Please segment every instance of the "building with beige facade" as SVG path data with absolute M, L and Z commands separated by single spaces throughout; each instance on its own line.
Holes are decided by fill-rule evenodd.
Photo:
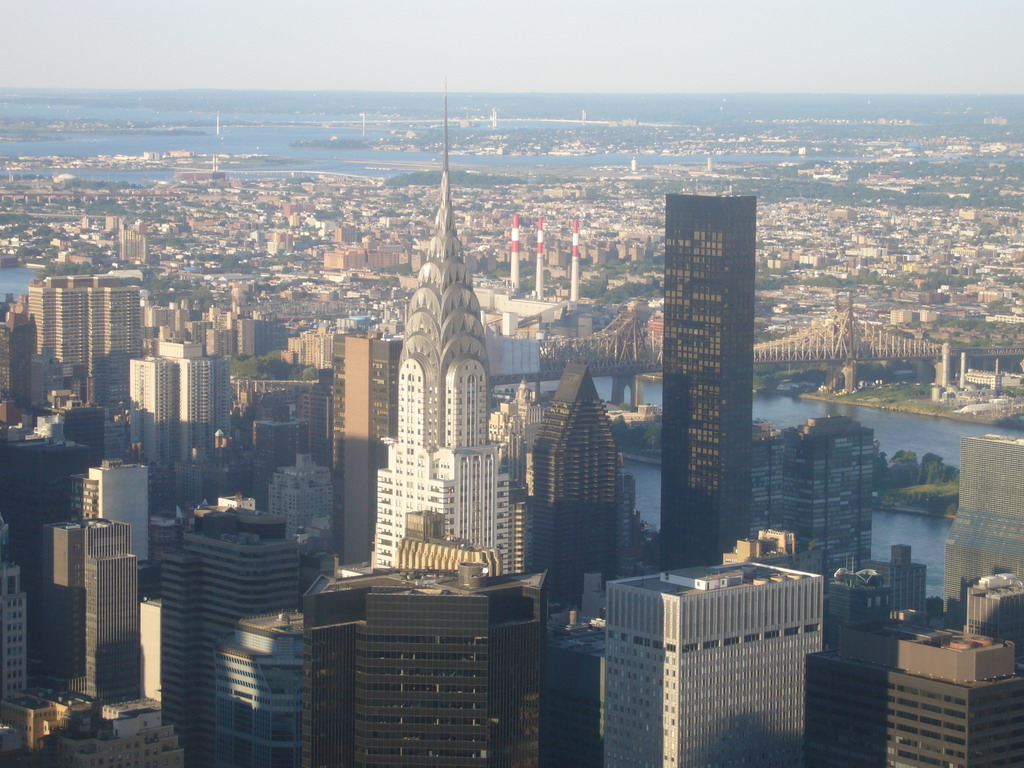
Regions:
M 605 707 L 605 768 L 703 768 L 710 765 L 791 766 L 800 765 L 803 738 L 805 657 L 822 649 L 823 581 L 819 575 L 772 566 L 748 563 L 676 570 L 608 583 Z

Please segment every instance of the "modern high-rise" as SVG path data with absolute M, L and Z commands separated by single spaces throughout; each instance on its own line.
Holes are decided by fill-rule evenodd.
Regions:
M 0 325 L 0 401 L 10 399 L 20 408 L 26 409 L 32 406 L 31 368 L 32 357 L 36 349 L 36 328 L 34 320 L 26 312 L 7 312 L 6 321 Z
M 753 426 L 753 439 L 751 457 L 751 492 L 750 537 L 756 537 L 759 531 L 780 526 L 785 507 L 784 500 L 783 474 L 784 468 L 784 444 L 781 431 L 766 421 L 754 421 Z
M 822 551 L 823 575 L 830 576 L 838 569 L 859 570 L 870 556 L 875 446 L 873 431 L 846 416 L 828 416 L 808 419 L 807 424 L 782 431 L 785 444 L 784 466 L 785 513 L 780 526 L 795 533 L 801 542 L 814 542 L 814 547 Z
M 865 569 L 854 573 L 844 568 L 838 570 L 833 577 L 827 580 L 829 596 L 825 619 L 825 647 L 830 648 L 838 647 L 843 629 L 848 626 L 861 623 L 888 619 L 893 611 L 893 589 L 885 583 L 881 575 L 871 570 Z
M 111 405 L 128 401 L 128 360 L 141 355 L 141 319 L 140 290 L 138 286 L 124 285 L 119 278 L 108 276 L 61 276 L 45 278 L 41 283 L 29 285 L 29 310 L 37 326 L 36 352 L 49 352 L 66 365 L 82 365 L 93 380 L 96 403 Z
M 572 766 L 576 768 L 604 768 L 604 752 L 606 657 L 605 650 L 606 634 L 599 622 L 566 625 L 549 633 L 545 671 L 541 728 L 541 763 L 547 766 Z
M 622 577 L 638 575 L 642 572 L 643 548 L 644 543 L 640 515 L 636 505 L 637 494 L 635 474 L 620 467 L 617 477 L 618 529 L 616 535 L 618 575 Z
M 358 563 L 370 560 L 377 515 L 377 493 L 378 471 L 387 466 L 387 441 L 397 436 L 398 412 L 398 369 L 402 348 L 402 340 L 371 333 L 361 336 L 340 334 L 334 340 L 333 393 L 333 459 L 332 464 L 335 492 L 334 536 L 336 549 L 345 563 Z
M 275 612 L 239 620 L 234 635 L 220 643 L 215 653 L 216 686 L 215 765 L 219 768 L 298 768 L 301 751 L 301 727 L 303 676 L 303 618 L 300 612 Z
M 9 526 L 0 517 L 0 626 L 3 630 L 0 634 L 0 699 L 6 699 L 10 693 L 24 689 L 26 682 L 27 629 L 26 616 L 28 608 L 25 594 L 21 587 L 21 576 L 20 567 L 12 561 L 9 538 Z
M 199 768 L 214 765 L 215 683 L 214 652 L 225 636 L 233 632 L 238 621 L 247 616 L 292 610 L 297 602 L 299 562 L 296 543 L 285 538 L 285 523 L 281 518 L 238 508 L 218 508 L 197 513 L 196 530 L 183 536 L 182 551 L 162 557 L 161 654 L 162 700 L 166 722 L 175 725 L 185 751 L 187 765 Z
M 893 544 L 890 548 L 890 561 L 870 560 L 863 562 L 863 567 L 877 572 L 892 590 L 892 610 L 897 611 L 911 610 L 925 612 L 926 606 L 927 564 L 912 562 L 912 545 L 902 544 Z
M 307 423 L 309 432 L 309 453 L 316 464 L 323 467 L 332 467 L 333 436 L 333 370 L 329 368 L 319 371 L 319 380 L 308 389 L 298 392 L 296 414 L 297 418 Z
M 1024 579 L 1014 574 L 998 574 L 980 578 L 977 583 L 969 588 L 967 599 L 967 623 L 966 630 L 971 633 L 1013 642 L 1016 656 L 1020 658 L 1024 657 Z
M 822 649 L 822 577 L 785 568 L 750 563 L 675 570 L 608 583 L 605 704 L 605 768 L 704 768 L 708 766 L 737 765 L 775 768 L 800 765 L 804 719 L 804 667 L 806 655 Z
M 200 344 L 160 341 L 157 356 L 131 360 L 131 442 L 140 445 L 145 462 L 171 466 L 177 461 L 189 462 L 195 451 L 208 456 L 213 451 L 216 431 L 230 429 L 231 388 L 230 383 L 230 361 L 226 358 L 205 356 Z
M 107 425 L 106 409 L 102 407 L 85 405 L 74 397 L 55 397 L 51 396 L 51 405 L 45 409 L 36 408 L 36 423 L 37 429 L 41 422 L 61 422 L 64 438 L 77 444 L 86 446 L 89 450 L 89 467 L 99 466 L 105 457 Z
M 959 508 L 951 526 L 945 550 L 944 594 L 947 627 L 962 628 L 966 621 L 966 602 L 968 586 L 979 578 L 999 573 L 1024 573 L 1024 440 L 1008 435 L 987 435 L 961 438 L 961 463 Z
M 399 543 L 405 535 L 406 517 L 411 512 L 434 511 L 444 515 L 449 534 L 477 545 L 495 549 L 501 554 L 505 573 L 512 569 L 513 539 L 507 474 L 502 473 L 498 446 L 487 441 L 490 391 L 488 359 L 479 304 L 463 257 L 452 206 L 446 143 L 441 184 L 441 199 L 427 260 L 419 270 L 418 285 L 408 305 L 398 379 L 398 418 L 396 439 L 388 446 L 388 467 L 378 472 L 378 498 L 373 560 L 376 567 L 393 568 Z
M 281 467 L 274 473 L 269 488 L 268 511 L 283 518 L 286 522 L 287 536 L 293 536 L 303 529 L 308 529 L 315 524 L 322 529 L 327 529 L 330 521 L 333 494 L 330 469 L 314 465 L 309 454 L 297 454 L 294 466 Z
M 141 561 L 149 560 L 149 473 L 147 465 L 127 464 L 117 460 L 104 460 L 99 467 L 90 467 L 88 474 L 75 477 L 75 495 L 74 502 L 78 516 L 84 519 L 99 518 L 113 520 L 131 525 L 131 552 Z
M 159 599 L 143 600 L 140 604 L 140 622 L 141 668 L 140 672 L 142 696 L 159 701 L 161 699 L 160 684 L 161 665 L 160 650 L 161 646 L 160 625 L 162 604 Z
M 274 475 L 280 468 L 296 466 L 296 455 L 308 453 L 308 423 L 293 419 L 286 421 L 276 421 L 262 420 L 253 422 L 253 496 L 256 501 L 257 509 L 267 511 L 269 499 L 268 494 L 270 484 Z
M 385 575 L 336 579 L 321 577 L 304 597 L 305 653 L 303 737 L 303 767 L 343 766 L 382 768 L 396 766 L 537 767 L 542 664 L 547 613 L 542 574 L 487 577 L 481 564 L 465 564 L 456 578 L 428 581 Z
M 83 446 L 50 439 L 35 439 L 19 441 L 0 441 L 0 510 L 9 527 L 12 559 L 21 566 L 22 585 L 30 605 L 39 605 L 45 576 L 40 554 L 44 551 L 44 528 L 49 524 L 74 519 L 72 499 L 73 476 L 88 471 L 88 450 Z M 43 629 L 38 610 L 28 611 L 28 652 L 33 659 L 42 643 Z
M 937 767 L 990 768 L 1024 765 L 1024 740 L 1021 733 L 1024 704 L 1024 678 L 1015 673 L 1013 646 L 1000 640 L 885 621 L 845 628 L 838 649 L 812 655 L 807 658 L 806 741 L 806 768 L 925 768 Z
M 750 535 L 750 482 L 753 362 L 756 201 L 755 197 L 672 195 L 666 197 L 664 338 L 663 343 L 664 389 L 662 454 L 662 499 L 660 545 L 661 569 L 711 565 L 739 539 Z
M 44 624 L 42 647 L 46 675 L 62 689 L 74 690 L 108 703 L 137 699 L 140 694 L 140 641 L 137 558 L 131 553 L 131 533 L 129 524 L 108 520 L 94 519 L 46 526 L 47 539 L 42 558 L 48 577 L 38 609 Z
M 119 254 L 121 261 L 131 264 L 149 264 L 148 239 L 146 234 L 133 227 L 121 227 L 119 234 Z
M 529 457 L 533 480 L 530 512 L 529 571 L 547 571 L 549 599 L 567 606 L 580 607 L 584 573 L 599 572 L 604 580 L 617 576 L 619 509 L 616 492 L 620 459 L 604 404 L 597 392 L 587 366 L 569 362 L 562 376 L 558 389 L 545 414 Z

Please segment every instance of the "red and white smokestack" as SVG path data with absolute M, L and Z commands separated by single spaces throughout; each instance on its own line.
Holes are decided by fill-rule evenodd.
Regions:
M 580 264 L 579 251 L 579 219 L 573 219 L 572 249 L 571 275 L 570 294 L 570 301 L 578 303 L 579 297 Z
M 535 293 L 538 300 L 543 298 L 544 282 L 544 241 L 543 216 L 539 216 L 537 223 L 537 248 L 536 271 Z
M 511 239 L 511 287 L 514 292 L 518 292 L 520 288 L 520 222 L 518 214 L 514 214 L 512 218 Z

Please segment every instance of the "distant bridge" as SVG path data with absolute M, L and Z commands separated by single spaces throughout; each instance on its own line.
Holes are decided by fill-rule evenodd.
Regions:
M 877 326 L 870 325 L 855 316 L 851 303 L 844 307 L 836 307 L 829 314 L 802 330 L 783 338 L 754 345 L 754 364 L 785 362 L 806 362 L 845 363 L 851 359 L 862 362 L 892 360 L 934 359 L 942 355 L 942 346 L 926 340 L 902 337 Z
M 540 371 L 526 375 L 531 381 L 555 381 L 560 379 L 568 362 L 588 364 L 592 377 L 612 377 L 612 402 L 621 403 L 629 390 L 631 402 L 635 404 L 641 400 L 639 376 L 661 370 L 661 339 L 652 339 L 634 311 L 622 311 L 603 329 L 587 337 L 550 337 L 540 342 Z M 493 386 L 516 384 L 524 377 L 521 373 L 491 376 Z
M 900 336 L 877 325 L 870 324 L 857 318 L 851 300 L 844 306 L 838 305 L 829 313 L 809 326 L 783 338 L 754 344 L 754 364 L 795 363 L 822 363 L 828 370 L 828 387 L 833 390 L 855 391 L 857 379 L 856 370 L 858 362 L 901 360 L 923 362 L 943 360 L 943 346 L 930 341 Z
M 809 326 L 783 338 L 756 344 L 754 350 L 754 364 L 799 363 L 822 363 L 829 372 L 828 386 L 837 391 L 841 378 L 845 392 L 856 388 L 856 365 L 860 362 L 880 362 L 903 361 L 917 362 L 920 367 L 931 361 L 936 364 L 936 381 L 944 385 L 951 380 L 953 356 L 965 355 L 965 360 L 997 357 L 1024 358 L 1024 345 L 1001 347 L 965 347 L 954 349 L 949 345 L 900 336 L 876 324 L 866 322 L 856 317 L 851 301 L 844 306 L 837 306 L 829 313 Z

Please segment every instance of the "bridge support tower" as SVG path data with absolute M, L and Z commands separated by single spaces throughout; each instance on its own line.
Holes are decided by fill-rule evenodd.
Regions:
M 851 359 L 842 364 L 838 363 L 829 363 L 826 372 L 826 385 L 829 391 L 835 393 L 847 393 L 856 391 L 857 377 L 857 361 Z
M 857 363 L 855 359 L 849 359 L 843 367 L 842 370 L 844 381 L 844 393 L 848 393 L 855 392 L 857 388 Z
M 611 402 L 615 404 L 625 404 L 635 407 L 643 404 L 643 386 L 641 377 L 637 375 L 612 376 L 612 381 Z M 627 388 L 629 392 L 629 398 L 627 403 L 626 396 Z

